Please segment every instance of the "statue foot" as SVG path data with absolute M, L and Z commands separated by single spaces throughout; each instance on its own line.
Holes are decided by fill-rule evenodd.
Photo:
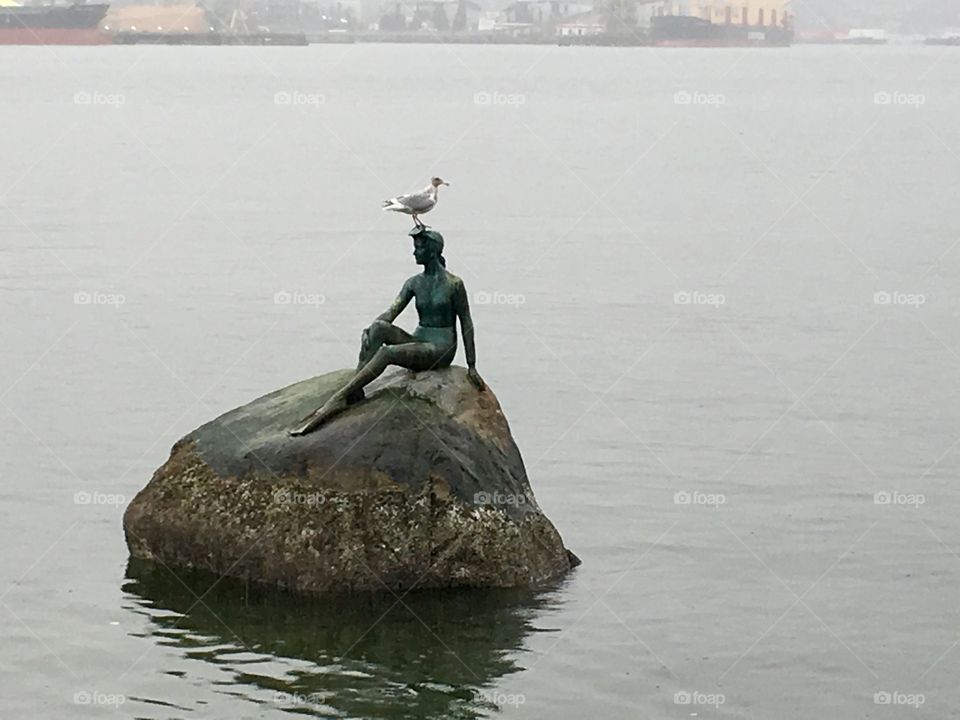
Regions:
M 303 424 L 288 433 L 292 436 L 301 436 L 306 435 L 314 431 L 331 419 L 335 415 L 345 410 L 348 406 L 348 400 L 336 395 L 332 397 Z

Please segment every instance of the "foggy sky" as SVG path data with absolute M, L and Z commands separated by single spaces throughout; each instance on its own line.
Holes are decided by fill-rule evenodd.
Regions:
M 960 27 L 960 4 L 955 0 L 792 0 L 793 10 L 801 27 L 823 26 L 818 17 L 830 25 L 842 26 L 874 27 L 903 32 L 920 32 L 939 29 Z

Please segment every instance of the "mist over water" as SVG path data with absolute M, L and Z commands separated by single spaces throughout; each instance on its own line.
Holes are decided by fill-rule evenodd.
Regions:
M 5 333 L 0 358 L 0 602 L 4 717 L 275 718 L 291 716 L 398 718 L 550 717 L 761 718 L 951 717 L 957 704 L 958 452 L 960 133 L 957 128 L 960 54 L 937 47 L 795 47 L 783 51 L 364 45 L 299 48 L 5 48 L 0 65 L 0 283 Z M 121 510 L 185 433 L 220 413 L 301 378 L 355 364 L 360 330 L 385 308 L 415 268 L 406 218 L 379 212 L 381 199 L 423 186 L 434 173 L 451 183 L 426 221 L 445 234 L 447 266 L 467 283 L 477 327 L 478 368 L 499 398 L 524 457 L 537 500 L 584 564 L 561 583 L 535 592 L 424 593 L 308 603 L 238 585 L 127 563 Z

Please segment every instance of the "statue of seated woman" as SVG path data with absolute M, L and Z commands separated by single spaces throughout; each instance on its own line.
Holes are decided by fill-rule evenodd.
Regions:
M 363 398 L 363 388 L 382 374 L 388 366 L 395 365 L 419 372 L 447 367 L 453 362 L 457 349 L 456 322 L 459 318 L 468 368 L 468 378 L 481 391 L 486 386 L 477 371 L 473 326 L 466 290 L 462 280 L 445 269 L 445 261 L 442 255 L 444 240 L 438 232 L 423 227 L 412 230 L 415 262 L 423 267 L 423 272 L 408 279 L 391 306 L 363 331 L 358 368 L 353 378 L 300 426 L 291 431 L 291 435 L 304 435 L 318 428 L 332 417 Z M 420 323 L 412 335 L 392 323 L 414 298 Z

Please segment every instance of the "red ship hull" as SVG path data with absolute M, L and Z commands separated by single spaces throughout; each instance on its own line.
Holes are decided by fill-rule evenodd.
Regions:
M 111 36 L 94 28 L 11 28 L 7 29 L 0 29 L 0 45 L 98 45 L 109 44 L 113 41 Z
M 110 7 L 107 3 L 86 4 L 85 0 L 79 0 L 73 5 L 42 5 L 7 7 L 0 8 L 0 45 L 98 45 L 111 43 L 112 39 L 110 35 L 100 32 L 99 27 Z

